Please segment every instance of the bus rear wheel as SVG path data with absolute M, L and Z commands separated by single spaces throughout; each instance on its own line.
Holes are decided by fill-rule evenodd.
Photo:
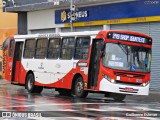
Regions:
M 26 84 L 26 88 L 29 93 L 41 93 L 43 89 L 44 88 L 40 86 L 36 86 L 34 85 L 35 81 L 33 74 L 29 74 L 27 75 Z
M 75 82 L 74 91 L 75 96 L 79 98 L 83 98 L 87 97 L 88 93 L 88 92 L 84 90 L 84 82 L 82 77 L 78 77 Z
M 124 100 L 126 96 L 125 94 L 112 93 L 111 92 L 111 97 L 116 101 L 120 102 Z

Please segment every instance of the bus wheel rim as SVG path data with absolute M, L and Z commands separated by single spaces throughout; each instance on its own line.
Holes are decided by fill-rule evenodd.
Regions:
M 31 89 L 32 89 L 33 85 L 33 82 L 32 78 L 29 78 L 28 83 L 28 88 Z
M 83 83 L 82 82 L 78 82 L 77 85 L 77 93 L 80 93 L 78 94 L 82 93 L 83 89 Z

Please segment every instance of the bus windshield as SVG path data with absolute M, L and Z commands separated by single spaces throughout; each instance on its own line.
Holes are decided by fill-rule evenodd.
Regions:
M 151 60 L 151 49 L 143 47 L 144 46 L 138 47 L 140 46 L 134 46 L 123 44 L 106 43 L 105 48 L 105 50 L 103 58 L 103 65 L 106 67 L 113 68 L 111 69 L 125 70 L 137 72 L 150 72 Z

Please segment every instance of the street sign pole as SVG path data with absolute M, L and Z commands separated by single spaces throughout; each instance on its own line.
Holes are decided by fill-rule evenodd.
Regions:
M 71 0 L 70 9 L 70 28 L 72 33 L 73 31 L 73 18 L 72 20 L 73 12 L 73 8 L 72 10 L 73 4 L 73 0 Z

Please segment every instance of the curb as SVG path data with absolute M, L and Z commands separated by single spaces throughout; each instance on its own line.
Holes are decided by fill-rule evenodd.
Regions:
M 149 94 L 159 94 L 160 96 L 160 91 L 150 91 Z
M 126 98 L 126 101 L 128 99 L 129 100 L 133 100 L 141 102 L 150 102 L 148 103 L 152 102 L 156 102 L 160 103 L 160 92 L 152 91 L 151 90 L 148 96 L 144 96 L 132 95 L 133 96 L 128 95 Z

